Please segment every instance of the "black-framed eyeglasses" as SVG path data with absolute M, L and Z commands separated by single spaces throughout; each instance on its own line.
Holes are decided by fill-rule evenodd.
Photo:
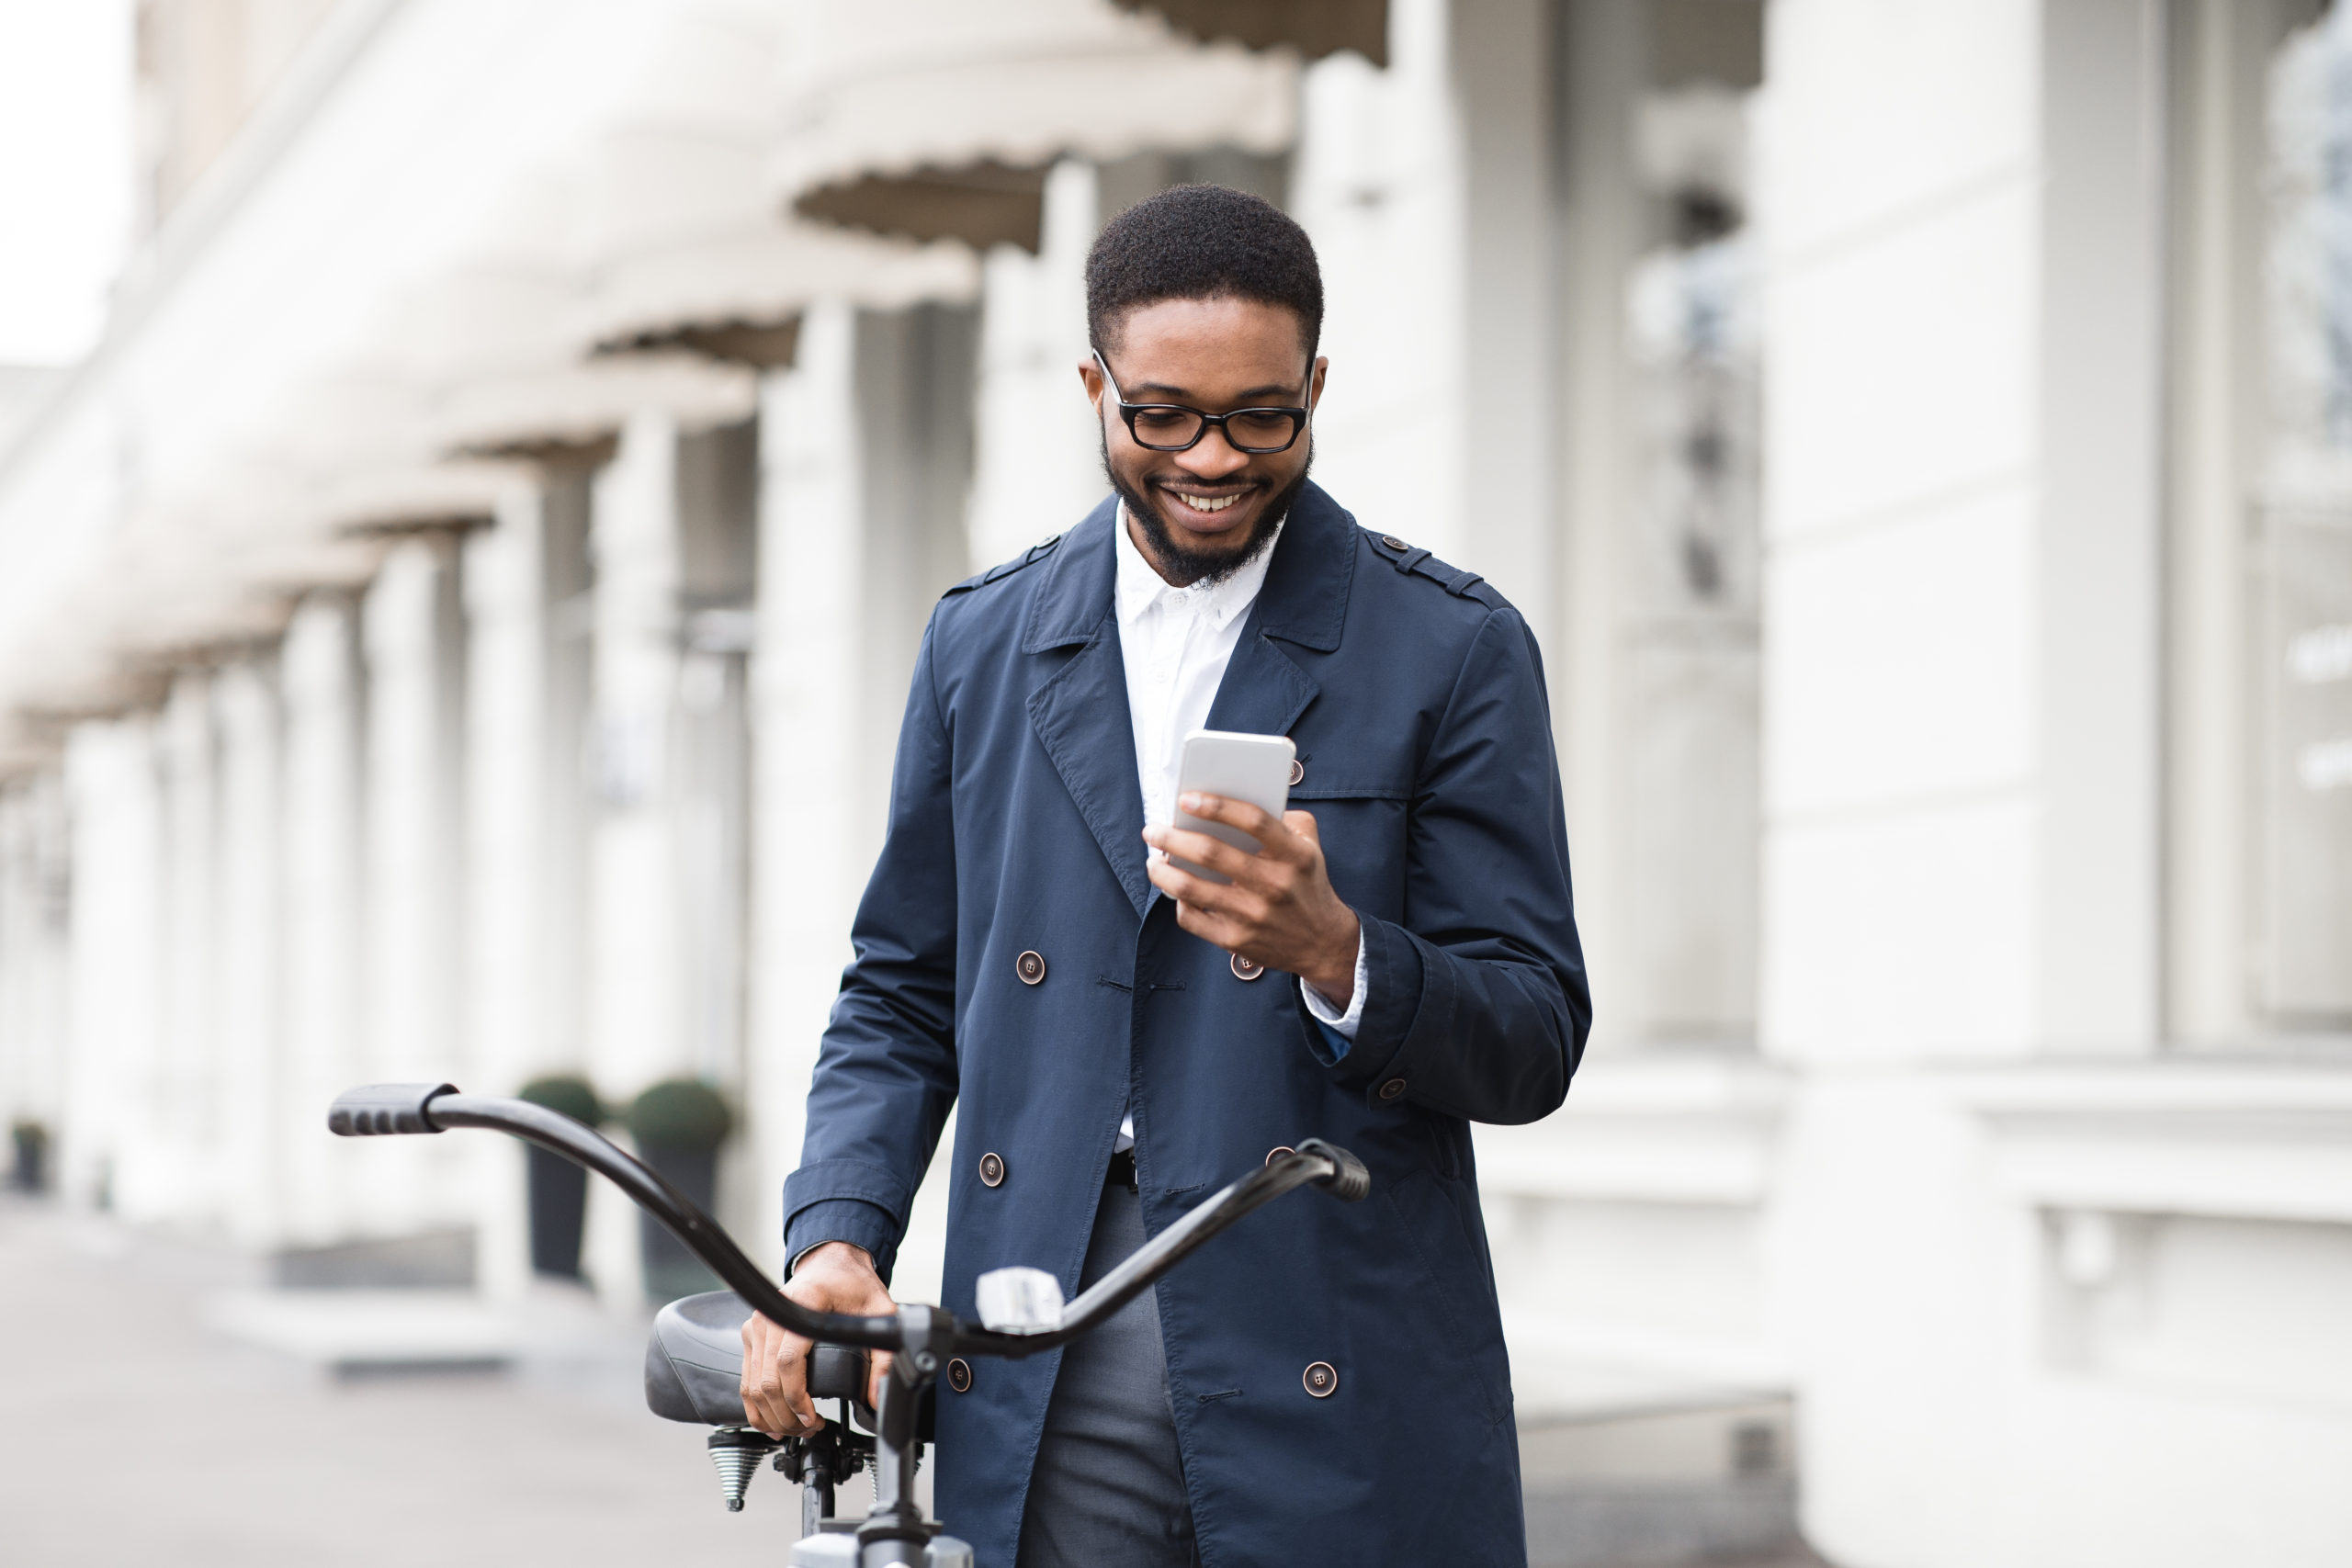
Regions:
M 1093 355 L 1116 401 L 1121 417 L 1137 445 L 1157 452 L 1182 452 L 1197 445 L 1211 428 L 1219 428 L 1233 449 L 1248 455 L 1270 455 L 1289 449 L 1310 421 L 1308 408 L 1273 406 L 1239 409 L 1217 415 L 1182 405 L 1127 402 L 1099 348 Z M 1310 360 L 1307 376 L 1311 385 L 1313 366 Z

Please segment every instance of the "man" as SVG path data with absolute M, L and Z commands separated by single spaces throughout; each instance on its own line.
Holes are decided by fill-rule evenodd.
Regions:
M 788 1295 L 817 1308 L 887 1313 L 893 1254 L 951 1104 L 958 1104 L 944 1304 L 969 1315 L 978 1272 L 1013 1263 L 1047 1269 L 1072 1295 L 1213 1190 L 1307 1136 L 1327 1137 L 1365 1159 L 1374 1193 L 1357 1206 L 1295 1198 L 1257 1213 L 1059 1357 L 951 1365 L 938 1393 L 938 1511 L 991 1568 L 1272 1563 L 1509 1563 L 1525 1558 L 1510 1390 L 1466 1123 L 1532 1122 L 1561 1103 L 1589 1021 L 1542 672 L 1526 624 L 1492 589 L 1389 536 L 1363 531 L 1308 479 L 1323 295 L 1311 243 L 1277 209 L 1230 189 L 1188 186 L 1139 204 L 1105 227 L 1087 268 L 1092 356 L 1078 368 L 1100 417 L 1114 497 L 1069 533 L 949 592 L 925 632 L 899 743 L 886 844 L 854 927 L 854 951 L 814 1076 L 803 1162 L 786 1187 Z M 1171 827 L 1182 739 L 1193 728 L 1289 735 L 1296 745 L 1290 810 L 1278 821 L 1239 802 L 1186 796 L 1183 808 L 1250 834 L 1255 855 Z M 758 1318 L 745 1328 L 747 1417 L 773 1436 L 813 1427 L 797 1340 Z M 1218 886 L 1168 863 L 1167 853 L 1229 875 Z

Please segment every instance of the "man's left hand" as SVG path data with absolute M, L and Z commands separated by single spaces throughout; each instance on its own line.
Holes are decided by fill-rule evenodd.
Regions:
M 1300 977 L 1342 1011 L 1351 1000 L 1360 931 L 1359 919 L 1330 886 L 1315 818 L 1306 811 L 1290 811 L 1278 819 L 1251 804 L 1216 795 L 1186 793 L 1177 804 L 1191 816 L 1232 827 L 1260 841 L 1260 852 L 1248 853 L 1205 833 L 1169 826 L 1146 828 L 1143 837 L 1152 848 L 1231 878 L 1230 884 L 1214 883 L 1160 858 L 1150 861 L 1147 872 L 1154 885 L 1177 902 L 1180 927 L 1246 959 Z

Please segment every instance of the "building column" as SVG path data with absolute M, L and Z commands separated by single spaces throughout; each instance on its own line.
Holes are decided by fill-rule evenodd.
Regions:
M 2039 1561 L 2101 1473 L 2093 1441 L 2050 1471 L 2022 1419 L 2045 1371 L 2038 1216 L 1990 1180 L 1992 1152 L 1953 1068 L 2052 1057 L 2144 1056 L 2155 1048 L 2158 516 L 2159 7 L 2138 0 L 2050 0 L 1988 6 L 1959 0 L 1775 0 L 1761 185 L 1767 228 L 1763 1034 L 1769 1054 L 1802 1075 L 1781 1152 L 1774 1219 L 1776 1314 L 1797 1374 L 1808 1532 L 1831 1559 L 1907 1566 Z
M 677 426 L 664 412 L 648 408 L 630 419 L 613 460 L 596 479 L 590 534 L 594 571 L 591 769 L 598 816 L 592 830 L 591 998 L 588 1052 L 597 1082 L 618 1099 L 686 1067 L 678 930 L 667 812 L 672 723 L 679 665 L 678 609 Z
M 665 412 L 645 408 L 624 427 L 613 459 L 594 480 L 590 526 L 593 570 L 589 765 L 594 811 L 589 840 L 587 1059 L 592 1078 L 617 1107 L 654 1081 L 686 1069 L 689 1062 L 683 1015 L 682 948 L 667 807 L 673 710 L 678 672 L 676 452 L 679 432 Z M 615 1303 L 632 1303 L 642 1295 L 635 1223 L 623 1205 L 592 1202 L 586 1264 L 601 1292 Z
M 826 302 L 805 318 L 796 367 L 768 378 L 763 395 L 759 641 L 752 673 L 757 748 L 754 910 L 752 1129 L 763 1208 L 752 1232 L 777 1261 L 782 1179 L 797 1165 L 809 1075 L 849 951 L 848 924 L 881 846 L 892 760 L 920 639 L 938 594 L 963 576 L 969 557 L 963 502 L 973 457 L 969 397 L 976 336 L 971 311 L 935 306 L 898 313 L 864 312 Z M 935 1292 L 944 1206 L 944 1179 L 925 1183 L 901 1258 L 899 1288 L 918 1298 Z
M 578 945 L 585 818 L 580 782 L 586 649 L 584 614 L 588 470 L 562 463 L 505 494 L 492 527 L 469 536 L 464 546 L 463 574 L 467 615 L 467 995 L 472 1069 L 485 1092 L 509 1095 L 535 1075 L 585 1069 L 580 991 L 586 982 Z M 481 1280 L 495 1297 L 519 1294 L 530 1278 L 524 1146 L 498 1140 L 478 1196 Z
M 51 1134 L 50 1172 L 54 1175 L 67 1065 L 66 924 L 71 888 L 62 778 L 51 771 L 19 782 L 0 794 L 0 1124 L 28 1119 Z M 13 1158 L 12 1151 L 0 1150 L 0 1158 Z
M 243 660 L 221 668 L 212 679 L 212 699 L 219 746 L 216 1030 L 220 1092 L 219 1204 L 230 1235 L 256 1250 L 278 1245 L 285 1239 L 288 1156 L 306 1134 L 314 1136 L 324 1104 L 303 1106 L 291 1096 L 283 1072 L 282 737 L 275 654 Z
M 156 736 L 164 803 L 164 919 L 162 931 L 161 1098 L 153 1156 L 159 1181 L 124 1190 L 122 1210 L 131 1219 L 191 1221 L 209 1216 L 217 1202 L 220 1089 L 216 1063 L 219 977 L 217 860 L 217 752 L 209 671 L 187 668 L 173 680 Z
M 763 1266 L 781 1267 L 782 1181 L 798 1165 L 809 1076 L 848 952 L 845 912 L 854 908 L 876 843 L 861 793 L 877 728 L 857 655 L 865 553 L 859 535 L 861 491 L 854 400 L 855 311 L 828 301 L 804 316 L 795 367 L 764 378 L 761 412 L 761 520 L 763 555 L 773 567 L 762 585 L 757 648 L 752 664 L 756 779 L 752 1073 L 746 1096 L 761 1211 L 746 1234 Z M 830 766 L 803 765 L 820 753 L 833 759 Z
M 380 1081 L 467 1081 L 459 993 L 461 819 L 459 808 L 463 663 L 456 541 L 440 531 L 407 537 L 391 548 L 364 599 L 363 638 L 366 659 L 364 1016 L 368 1075 Z M 456 1139 L 390 1139 L 357 1150 L 351 1180 L 373 1229 L 390 1236 L 468 1222 L 472 1208 L 463 1184 L 473 1164 Z
M 760 571 L 761 426 L 755 412 L 752 419 L 688 433 L 678 446 L 679 666 L 673 728 L 673 842 L 679 896 L 686 1043 L 692 1072 L 720 1086 L 740 1111 L 746 1110 L 750 1072 L 751 914 L 753 765 L 749 662 L 756 645 Z M 723 1222 L 741 1226 L 764 1211 L 754 1139 L 740 1134 L 722 1149 L 716 1201 Z
M 70 1047 L 59 1156 L 60 1189 L 70 1201 L 134 1214 L 155 1212 L 170 1173 L 160 1145 L 165 1092 L 161 1049 L 164 822 L 153 718 L 139 716 L 77 725 L 68 742 L 65 766 L 74 885 L 69 919 Z
M 290 1125 L 315 1134 L 303 1114 L 371 1077 L 360 1037 L 361 825 L 363 673 L 358 643 L 358 604 L 348 595 L 314 592 L 300 604 L 284 636 L 278 664 L 283 726 L 282 836 L 284 932 L 281 1014 Z M 288 1240 L 315 1247 L 341 1239 L 361 1224 L 355 1207 L 358 1181 L 343 1141 L 309 1135 L 294 1137 L 288 1153 L 284 1218 Z
M 1107 492 L 1095 417 L 1083 394 L 1076 367 L 1091 352 L 1086 321 L 1084 271 L 1087 254 L 1106 214 L 1094 166 L 1067 159 L 1051 169 L 1045 185 L 1040 253 L 1033 256 L 1010 244 L 996 245 L 985 255 L 975 407 L 978 457 L 971 501 L 969 569 L 979 572 L 1080 522 Z
M 1463 289 L 1465 269 L 1464 141 L 1454 90 L 1450 8 L 1445 0 L 1400 0 L 1389 8 L 1389 66 L 1378 70 L 1352 52 L 1318 62 L 1303 77 L 1300 137 L 1290 209 L 1317 243 L 1327 299 L 1323 351 L 1332 365 L 1316 430 L 1317 479 L 1365 523 L 1459 563 L 1468 541 L 1464 460 L 1466 364 Z

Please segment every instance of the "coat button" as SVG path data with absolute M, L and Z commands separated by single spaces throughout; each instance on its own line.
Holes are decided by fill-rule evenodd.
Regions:
M 1229 960 L 1229 968 L 1237 978 L 1243 981 L 1254 981 L 1265 972 L 1264 966 L 1236 953 Z
M 983 1155 L 978 1163 L 978 1171 L 984 1185 L 992 1189 L 1001 1185 L 1006 1176 L 1005 1163 L 1000 1156 L 992 1151 Z
M 1332 1364 L 1318 1360 L 1308 1365 L 1303 1374 L 1303 1385 L 1310 1396 L 1319 1399 L 1327 1398 L 1336 1392 L 1339 1382 L 1339 1375 Z
M 1288 774 L 1288 784 L 1295 787 L 1303 782 L 1305 772 L 1303 761 L 1295 758 L 1290 764 Z
M 1032 949 L 1020 953 L 1016 960 L 1016 974 L 1023 983 L 1032 986 L 1041 983 L 1046 974 L 1046 964 L 1041 954 Z
M 951 1389 L 957 1393 L 968 1393 L 973 1382 L 972 1368 L 963 1358 L 950 1359 L 946 1368 L 946 1381 Z
M 1393 1101 L 1404 1094 L 1407 1089 L 1407 1082 L 1400 1077 L 1388 1080 L 1381 1085 L 1377 1091 L 1380 1100 Z
M 1296 1152 L 1293 1147 L 1286 1145 L 1278 1145 L 1270 1151 L 1264 1162 L 1265 1166 L 1270 1166 L 1278 1158 L 1283 1156 L 1295 1154 Z
M 1388 547 L 1401 552 L 1408 548 L 1404 541 L 1392 535 L 1383 535 L 1380 541 Z

